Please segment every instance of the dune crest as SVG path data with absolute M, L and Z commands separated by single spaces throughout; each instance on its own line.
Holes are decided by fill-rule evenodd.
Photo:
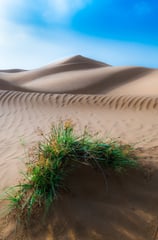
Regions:
M 64 64 L 62 65 L 68 64 L 66 65 L 71 64 L 78 64 L 83 63 L 91 65 L 93 68 L 98 67 L 106 66 L 110 66 L 110 65 L 103 62 L 97 61 L 93 59 L 88 58 L 81 55 L 77 55 L 67 58 L 66 59 L 61 61 L 60 64 Z

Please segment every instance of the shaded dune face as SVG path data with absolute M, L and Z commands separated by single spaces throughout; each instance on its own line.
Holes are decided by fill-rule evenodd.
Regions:
M 27 152 L 30 147 L 37 143 L 41 138 L 38 134 L 38 128 L 42 129 L 45 133 L 49 132 L 52 122 L 57 123 L 61 120 L 70 119 L 74 122 L 76 132 L 81 133 L 86 125 L 91 133 L 99 132 L 99 137 L 105 138 L 110 137 L 115 138 L 139 147 L 139 153 L 142 157 L 142 163 L 147 166 L 147 170 L 128 172 L 124 176 L 107 174 L 108 186 L 108 192 L 100 174 L 87 169 L 81 169 L 69 178 L 68 182 L 72 188 L 72 194 L 63 194 L 63 198 L 56 203 L 55 210 L 48 220 L 48 224 L 42 231 L 36 222 L 31 231 L 29 239 L 62 239 L 85 239 L 114 240 L 118 239 L 133 240 L 153 240 L 157 227 L 157 201 L 158 195 L 157 190 L 158 122 L 158 70 L 139 67 L 114 67 L 79 55 L 74 57 L 30 71 L 18 70 L 0 70 L 0 156 L 0 192 L 6 187 L 16 184 L 20 177 L 19 172 L 23 170 Z M 10 235 L 7 240 L 14 240 L 13 235 L 0 224 L 0 237 Z M 61 224 L 63 227 L 61 232 Z
M 9 82 L 5 80 L 0 79 L 0 90 L 9 90 L 22 91 L 26 91 L 25 88 L 23 88 L 14 84 L 14 83 Z

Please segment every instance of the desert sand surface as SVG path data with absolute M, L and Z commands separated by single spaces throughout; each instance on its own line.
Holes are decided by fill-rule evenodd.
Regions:
M 15 225 L 8 225 L 4 222 L 0 222 L 0 239 L 28 239 L 49 240 L 56 239 L 85 240 L 90 239 L 105 240 L 158 240 L 158 193 L 157 189 L 158 177 L 158 81 L 158 69 L 152 69 L 140 67 L 116 67 L 78 55 L 34 70 L 27 70 L 13 69 L 0 71 L 0 153 L 1 157 L 0 164 L 0 193 L 8 186 L 16 184 L 20 177 L 20 171 L 24 169 L 24 164 L 26 160 L 26 153 L 30 147 L 37 143 L 40 138 L 37 132 L 39 128 L 48 133 L 52 123 L 56 123 L 60 120 L 72 119 L 77 132 L 81 132 L 86 125 L 92 133 L 98 132 L 101 138 L 111 137 L 133 145 L 137 148 L 137 152 L 143 165 L 142 169 L 129 171 L 122 175 L 107 172 L 108 184 L 107 189 L 101 175 L 89 169 L 81 169 L 67 180 L 71 186 L 71 194 L 65 194 L 56 202 L 50 218 L 43 228 L 36 223 L 27 235 L 20 233 L 19 238 L 15 238 Z

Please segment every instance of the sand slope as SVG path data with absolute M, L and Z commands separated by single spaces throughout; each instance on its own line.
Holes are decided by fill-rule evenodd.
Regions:
M 48 132 L 52 123 L 67 119 L 73 119 L 76 131 L 81 132 L 86 125 L 92 133 L 99 132 L 100 136 L 118 138 L 125 142 L 132 143 L 139 147 L 138 152 L 142 159 L 142 163 L 146 166 L 146 171 L 142 170 L 127 173 L 121 176 L 108 173 L 108 191 L 100 174 L 86 169 L 80 170 L 67 180 L 72 186 L 72 194 L 66 194 L 56 203 L 56 207 L 49 219 L 46 227 L 42 230 L 36 222 L 30 233 L 30 239 L 65 239 L 77 239 L 138 240 L 157 240 L 157 222 L 158 212 L 157 201 L 158 197 L 157 186 L 158 177 L 157 173 L 158 165 L 157 161 L 158 151 L 157 145 L 158 141 L 158 107 L 157 78 L 158 70 L 135 67 L 114 67 L 79 56 L 64 60 L 36 70 L 17 72 L 0 72 L 0 115 L 0 151 L 1 155 L 0 166 L 0 190 L 17 182 L 19 178 L 19 171 L 24 168 L 25 152 L 41 138 L 38 134 L 38 128 Z M 8 235 L 8 240 L 14 239 L 13 234 L 14 227 L 6 227 L 0 223 L 0 239 Z

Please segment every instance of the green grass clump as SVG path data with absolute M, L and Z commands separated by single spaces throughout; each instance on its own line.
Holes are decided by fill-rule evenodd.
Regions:
M 81 136 L 77 136 L 74 132 L 73 125 L 70 120 L 57 126 L 53 125 L 49 136 L 44 136 L 44 140 L 40 142 L 35 152 L 32 154 L 31 158 L 27 164 L 27 170 L 22 181 L 18 185 L 11 188 L 7 191 L 7 195 L 6 199 L 9 200 L 10 210 L 16 214 L 14 215 L 22 220 L 29 219 L 35 215 L 38 209 L 42 209 L 46 214 L 52 205 L 53 201 L 57 198 L 60 191 L 65 188 L 65 178 L 72 170 L 80 165 L 87 165 L 95 169 L 99 169 L 103 173 L 105 169 L 110 169 L 120 170 L 132 167 L 136 167 L 137 165 L 132 149 L 129 145 L 123 145 L 115 141 L 105 142 L 100 140 L 96 140 L 86 132 Z

